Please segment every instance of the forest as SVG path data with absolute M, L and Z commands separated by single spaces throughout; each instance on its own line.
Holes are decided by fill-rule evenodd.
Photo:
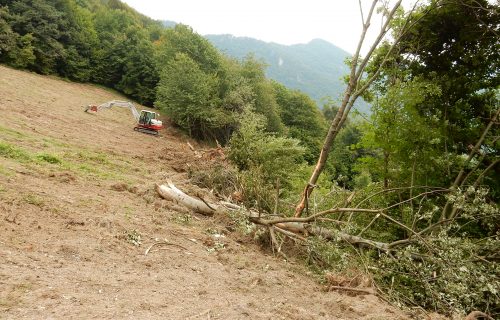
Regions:
M 212 189 L 223 197 L 237 199 L 240 205 L 259 213 L 259 218 L 243 222 L 261 225 L 262 234 L 273 251 L 280 255 L 295 254 L 327 282 L 329 271 L 350 273 L 357 269 L 371 276 L 381 295 L 401 306 L 416 307 L 452 315 L 479 310 L 495 317 L 500 316 L 500 209 L 499 99 L 500 11 L 498 5 L 486 0 L 429 0 L 405 11 L 398 2 L 392 7 L 383 7 L 385 2 L 374 1 L 370 12 L 364 12 L 363 26 L 368 29 L 372 14 L 381 13 L 384 18 L 380 36 L 364 57 L 357 52 L 347 62 L 350 72 L 345 78 L 346 90 L 341 102 L 329 97 L 321 107 L 303 93 L 266 78 L 266 65 L 251 55 L 239 60 L 224 55 L 190 27 L 180 24 L 169 28 L 137 12 L 118 0 L 0 0 L 0 63 L 46 75 L 54 75 L 74 81 L 96 83 L 119 91 L 139 103 L 157 108 L 188 136 L 210 145 L 221 144 L 229 160 L 191 174 L 193 183 Z M 352 104 L 361 97 L 373 107 L 368 118 L 351 111 Z

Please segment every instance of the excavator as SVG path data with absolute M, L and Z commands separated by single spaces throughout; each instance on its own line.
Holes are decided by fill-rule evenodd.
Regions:
M 114 107 L 119 107 L 128 108 L 131 112 L 136 121 L 136 125 L 133 130 L 149 134 L 158 135 L 161 128 L 162 130 L 162 121 L 159 120 L 159 115 L 155 112 L 143 110 L 139 113 L 133 104 L 127 101 L 114 100 L 98 105 L 89 105 L 85 108 L 85 112 L 90 113 L 95 113 L 103 109 L 108 109 Z

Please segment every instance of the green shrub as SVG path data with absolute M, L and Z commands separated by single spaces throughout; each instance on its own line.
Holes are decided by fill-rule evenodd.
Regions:
M 7 143 L 1 142 L 0 143 L 0 156 L 7 158 L 23 161 L 27 161 L 31 158 L 29 154 L 27 152 L 20 148 L 18 148 Z
M 36 156 L 37 159 L 41 161 L 53 164 L 59 164 L 63 162 L 57 157 L 57 156 L 45 153 L 41 153 Z
M 275 187 L 278 180 L 282 189 L 287 190 L 291 189 L 290 181 L 292 177 L 300 172 L 301 165 L 304 161 L 303 156 L 305 149 L 300 145 L 298 140 L 289 138 L 276 136 L 269 133 L 265 132 L 265 118 L 253 112 L 252 108 L 246 108 L 239 120 L 239 130 L 232 137 L 230 141 L 230 147 L 229 158 L 240 170 L 244 196 L 249 203 L 253 206 L 257 205 L 261 209 L 269 210 L 275 197 Z

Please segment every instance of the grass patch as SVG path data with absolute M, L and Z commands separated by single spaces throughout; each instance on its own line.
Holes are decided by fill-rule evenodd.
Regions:
M 27 203 L 28 204 L 34 205 L 38 207 L 42 207 L 44 204 L 45 203 L 43 199 L 40 197 L 34 194 L 28 194 L 23 197 L 23 201 Z
M 110 164 L 106 154 L 100 153 L 98 153 L 84 152 L 81 151 L 76 154 L 79 159 L 88 162 L 92 162 L 100 164 Z
M 17 146 L 15 142 L 0 141 L 0 158 L 10 159 L 25 164 L 34 164 L 39 166 L 50 165 L 60 166 L 60 168 L 72 171 L 78 174 L 104 180 L 125 180 L 124 177 L 134 169 L 132 163 L 106 153 L 93 151 L 85 149 L 76 148 L 51 138 L 43 138 L 43 146 L 57 147 L 51 152 L 35 152 Z M 0 127 L 0 133 L 4 131 L 8 132 L 12 135 L 23 137 L 23 134 L 6 128 Z M 5 176 L 12 175 L 10 171 L 0 165 L 0 176 Z M 61 150 L 63 145 L 65 150 Z M 25 137 L 31 138 L 25 135 Z
M 17 138 L 27 138 L 30 137 L 26 134 L 12 129 L 1 126 L 0 127 L 0 133 L 5 136 L 9 136 Z
M 43 141 L 45 145 L 49 145 L 57 147 L 69 148 L 70 146 L 70 144 L 51 138 L 44 137 L 42 141 Z
M 52 164 L 60 164 L 63 162 L 57 156 L 50 154 L 46 153 L 43 153 L 36 155 L 36 157 L 38 160 Z
M 0 156 L 7 158 L 21 161 L 26 162 L 31 160 L 31 156 L 29 153 L 22 149 L 12 145 L 4 142 L 0 142 Z
M 91 164 L 84 163 L 82 164 L 76 164 L 73 168 L 73 166 L 68 167 L 71 169 L 75 169 L 81 172 L 91 176 L 97 177 L 103 179 L 116 179 L 120 177 L 120 176 L 113 172 L 108 171 L 106 170 L 102 170 L 99 168 Z
M 42 153 L 34 155 L 23 149 L 15 146 L 11 144 L 3 142 L 0 142 L 0 156 L 10 159 L 17 160 L 21 162 L 31 162 L 37 160 L 41 162 L 44 162 L 52 164 L 61 164 L 63 161 L 56 156 L 52 154 L 46 153 Z
M 62 149 L 66 150 L 72 147 L 71 146 L 71 145 L 67 143 L 53 138 L 48 137 L 45 137 L 41 138 L 37 138 L 36 141 L 36 149 L 40 149 L 47 150 L 47 149 L 58 150 Z

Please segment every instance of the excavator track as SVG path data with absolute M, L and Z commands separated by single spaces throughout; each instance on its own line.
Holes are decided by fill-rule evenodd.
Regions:
M 158 136 L 159 134 L 159 132 L 158 131 L 145 128 L 139 127 L 134 127 L 134 131 L 136 131 L 147 134 L 152 135 Z

